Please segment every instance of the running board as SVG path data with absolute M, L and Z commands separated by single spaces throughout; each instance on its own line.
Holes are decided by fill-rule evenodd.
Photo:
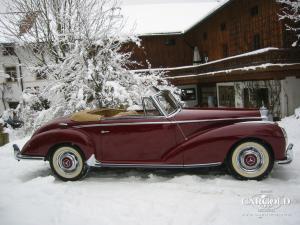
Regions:
M 212 167 L 219 166 L 223 163 L 220 162 L 203 164 L 192 164 L 188 165 L 172 164 L 117 164 L 107 163 L 103 163 L 96 161 L 93 167 L 110 168 L 157 168 L 162 169 L 160 168 L 169 169 L 175 168 L 173 169 L 180 168 L 195 168 Z

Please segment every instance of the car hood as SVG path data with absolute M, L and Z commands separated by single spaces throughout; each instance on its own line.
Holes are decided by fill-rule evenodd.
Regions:
M 191 120 L 222 119 L 235 119 L 256 120 L 254 119 L 259 120 L 261 119 L 261 115 L 259 110 L 255 109 L 246 109 L 220 108 L 214 109 L 206 108 L 208 109 L 190 108 L 184 108 L 179 112 L 175 115 L 175 119 L 178 120 Z

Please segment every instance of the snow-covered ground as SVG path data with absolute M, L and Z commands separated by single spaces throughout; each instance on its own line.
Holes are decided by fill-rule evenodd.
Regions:
M 180 171 L 144 170 L 99 169 L 91 172 L 84 180 L 77 182 L 63 182 L 53 177 L 48 163 L 36 161 L 25 161 L 19 162 L 15 161 L 12 155 L 12 143 L 0 148 L 0 225 L 54 225 L 59 224 L 70 225 L 95 224 L 99 225 L 122 224 L 147 224 L 151 225 L 158 224 L 192 224 L 256 224 L 300 224 L 300 154 L 295 155 L 294 163 L 284 166 L 276 165 L 269 178 L 261 182 L 253 181 L 238 181 L 221 171 L 194 170 L 185 172 Z M 248 201 L 263 194 L 279 199 L 287 199 L 286 204 L 272 211 L 262 212 L 258 210 L 257 205 L 250 205 Z M 296 154 L 300 147 L 300 119 L 293 116 L 283 120 L 280 124 L 287 129 L 290 141 L 294 143 Z M 14 142 L 22 146 L 28 138 L 25 138 Z

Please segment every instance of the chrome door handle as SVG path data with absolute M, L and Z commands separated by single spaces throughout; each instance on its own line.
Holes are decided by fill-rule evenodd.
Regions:
M 101 134 L 111 133 L 110 132 L 110 131 L 101 130 Z

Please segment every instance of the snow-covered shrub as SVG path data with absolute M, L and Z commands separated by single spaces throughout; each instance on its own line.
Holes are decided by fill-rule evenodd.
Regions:
M 7 14 L 0 22 L 2 26 L 1 34 L 15 42 L 24 50 L 18 53 L 22 58 L 22 62 L 27 64 L 27 68 L 34 73 L 38 73 L 48 80 L 46 87 L 38 95 L 24 94 L 22 103 L 20 107 L 22 118 L 25 123 L 25 130 L 35 129 L 52 118 L 69 114 L 84 109 L 99 107 L 119 107 L 126 108 L 130 106 L 139 104 L 141 97 L 149 86 L 167 87 L 173 89 L 163 78 L 163 73 L 153 71 L 138 73 L 131 72 L 128 67 L 138 63 L 132 61 L 130 48 L 126 53 L 123 47 L 129 42 L 140 46 L 139 39 L 134 35 L 123 31 L 124 20 L 120 14 L 119 2 L 114 0 L 57 0 L 49 1 L 15 0 L 8 4 L 9 11 L 26 13 Z M 44 103 L 50 107 L 45 107 Z
M 286 19 L 285 20 L 287 21 L 286 26 L 287 30 L 294 32 L 296 36 L 297 40 L 296 39 L 292 45 L 293 47 L 300 46 L 300 1 L 298 0 L 277 0 L 277 2 L 282 4 L 283 6 L 282 11 L 279 15 L 279 18 L 282 20 Z

